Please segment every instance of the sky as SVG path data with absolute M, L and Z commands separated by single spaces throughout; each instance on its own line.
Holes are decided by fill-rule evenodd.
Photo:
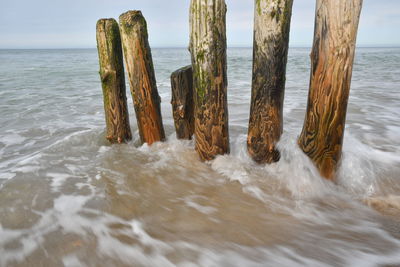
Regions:
M 98 19 L 112 17 L 118 20 L 119 15 L 128 10 L 141 10 L 147 21 L 149 33 L 149 42 L 152 47 L 187 47 L 189 38 L 189 0 L 29 0 L 0 0 L 0 48 L 96 48 L 95 26 Z M 360 22 L 357 42 L 358 46 L 400 46 L 400 0 L 364 0 Z M 228 8 L 227 19 L 227 33 L 228 47 L 248 47 L 252 45 L 254 0 L 226 0 Z M 290 45 L 294 47 L 308 47 L 312 45 L 315 8 L 315 0 L 294 0 L 291 25 Z

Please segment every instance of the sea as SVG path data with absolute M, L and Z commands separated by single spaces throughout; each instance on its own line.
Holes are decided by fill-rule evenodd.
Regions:
M 342 158 L 335 183 L 323 179 L 307 156 L 296 145 L 304 121 L 310 74 L 310 48 L 289 48 L 284 109 L 284 132 L 278 145 L 281 155 L 280 162 L 268 165 L 258 165 L 251 160 L 246 149 L 246 141 L 250 104 L 252 57 L 252 48 L 228 48 L 228 98 L 231 153 L 206 163 L 200 161 L 195 151 L 193 141 L 177 140 L 172 117 L 170 76 L 173 71 L 190 63 L 190 53 L 184 48 L 154 48 L 152 52 L 167 141 L 141 146 L 128 82 L 127 97 L 133 140 L 127 144 L 110 145 L 105 138 L 105 119 L 97 53 L 96 49 L 0 50 L 0 266 L 251 266 L 400 266 L 400 48 L 359 48 L 356 52 L 347 117 Z

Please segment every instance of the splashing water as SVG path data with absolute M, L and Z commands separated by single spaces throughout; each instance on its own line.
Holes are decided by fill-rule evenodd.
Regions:
M 104 139 L 104 122 L 101 90 L 97 70 L 97 55 L 95 50 L 0 50 L 0 112 L 0 156 L 0 266 L 268 266 L 380 266 L 400 264 L 400 110 L 398 104 L 400 100 L 400 48 L 357 49 L 342 160 L 336 185 L 322 179 L 313 165 L 295 143 L 303 123 L 309 73 L 308 49 L 294 48 L 289 55 L 285 108 L 285 131 L 278 145 L 281 152 L 281 161 L 270 165 L 258 165 L 251 161 L 246 150 L 246 135 L 250 100 L 251 62 L 251 49 L 229 49 L 229 102 L 231 154 L 217 157 L 214 161 L 205 164 L 199 161 L 192 141 L 182 141 L 175 138 L 171 113 L 169 76 L 172 71 L 190 62 L 186 49 L 155 49 L 153 53 L 165 127 L 169 136 L 167 142 L 140 146 L 131 99 L 128 95 L 131 124 L 135 139 L 128 144 L 110 146 Z

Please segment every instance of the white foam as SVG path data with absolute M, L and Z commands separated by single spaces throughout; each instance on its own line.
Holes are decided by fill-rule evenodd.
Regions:
M 99 151 L 98 149 L 98 153 L 102 154 L 105 153 L 111 149 L 111 147 L 107 146 L 100 146 Z
M 6 180 L 14 178 L 16 175 L 16 173 L 8 172 L 4 172 L 0 174 L 0 179 L 8 179 Z
M 16 133 L 8 133 L 8 134 L 1 136 L 0 137 L 0 142 L 6 145 L 7 146 L 18 145 L 22 143 L 27 139 Z
M 368 131 L 373 130 L 373 126 L 372 128 L 370 125 L 358 123 L 353 123 L 352 125 L 360 127 L 362 130 Z
M 15 168 L 13 169 L 17 172 L 26 173 L 32 173 L 36 172 L 41 169 L 41 167 L 37 165 L 24 165 L 26 166 L 17 167 L 19 168 Z
M 86 264 L 82 263 L 76 255 L 70 254 L 71 255 L 64 256 L 62 259 L 62 261 L 65 267 L 79 267 L 77 266 L 83 267 L 87 266 Z
M 239 181 L 242 185 L 253 184 L 256 182 L 267 183 L 271 183 L 273 178 L 273 183 L 277 182 L 289 190 L 294 198 L 311 198 L 323 195 L 332 190 L 333 186 L 319 175 L 319 173 L 308 157 L 301 151 L 296 142 L 295 137 L 286 133 L 285 132 L 277 146 L 281 153 L 281 158 L 279 162 L 271 164 L 257 165 L 250 160 L 244 144 L 242 144 L 242 149 L 236 150 L 236 155 L 240 156 L 235 158 L 235 154 L 219 156 L 210 164 L 214 170 L 232 180 Z M 254 187 L 251 191 L 254 191 Z
M 242 162 L 240 159 L 227 155 L 223 155 L 225 156 L 219 156 L 214 160 L 212 161 L 211 166 L 213 170 L 225 176 L 232 181 L 237 181 L 241 183 L 241 184 L 245 184 L 249 183 L 251 179 L 250 176 L 251 175 L 247 169 L 246 163 Z
M 58 218 L 58 224 L 62 227 L 64 231 L 78 234 L 85 235 L 85 225 L 88 223 L 85 223 L 84 218 L 78 215 L 78 212 L 82 211 L 85 204 L 91 197 L 87 196 L 63 195 L 54 200 L 54 211 Z
M 67 179 L 71 177 L 69 174 L 61 173 L 47 173 L 47 177 L 49 177 L 52 179 L 51 184 L 52 189 L 54 192 L 58 192 L 60 189 L 60 188 Z
M 400 162 L 400 156 L 390 152 L 386 152 L 375 149 L 363 143 L 352 135 L 351 131 L 347 131 L 344 139 L 343 152 L 338 172 L 338 183 L 352 194 L 358 197 L 367 197 L 376 193 L 376 187 L 379 182 L 379 178 L 378 174 L 380 169 L 385 169 L 398 162 Z
M 217 209 L 213 207 L 208 206 L 204 206 L 197 203 L 196 200 L 197 197 L 195 196 L 190 196 L 192 197 L 188 197 L 184 198 L 184 201 L 187 206 L 195 209 L 201 213 L 206 214 L 211 214 L 217 211 Z

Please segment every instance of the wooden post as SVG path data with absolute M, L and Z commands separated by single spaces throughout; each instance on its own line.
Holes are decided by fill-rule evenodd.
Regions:
M 139 132 L 142 143 L 147 143 L 150 145 L 154 142 L 165 140 L 165 135 L 162 120 L 160 105 L 161 100 L 158 93 L 151 52 L 148 40 L 147 24 L 141 12 L 139 11 L 129 11 L 119 16 L 120 27 L 124 52 L 125 60 L 129 76 L 130 86 L 132 96 L 138 125 Z
M 317 0 L 314 39 L 311 57 L 311 74 L 307 110 L 303 129 L 298 141 L 300 147 L 314 162 L 323 177 L 331 180 L 335 179 L 336 168 L 341 157 L 343 137 L 345 128 L 345 123 L 355 49 L 357 31 L 362 4 L 362 0 L 337 0 L 331 1 Z
M 254 38 L 253 45 L 253 67 L 252 86 L 251 103 L 247 145 L 248 151 L 253 160 L 259 163 L 270 163 L 278 161 L 280 157 L 280 152 L 274 147 L 279 140 L 283 130 L 283 107 L 284 97 L 286 68 L 289 38 L 290 24 L 293 0 L 255 0 Z
M 127 107 L 126 92 L 121 41 L 118 23 L 113 19 L 101 19 L 97 21 L 96 30 L 96 36 L 100 68 L 100 72 L 104 101 L 104 106 L 106 122 L 107 139 L 112 143 L 120 143 L 128 141 L 132 138 L 129 122 L 129 116 Z
M 194 86 L 195 124 L 195 146 L 199 155 L 202 160 L 210 160 L 221 154 L 229 153 L 228 111 L 227 106 L 227 76 L 226 53 L 226 5 L 224 0 L 191 0 L 190 9 L 190 49 L 192 61 Z
M 192 68 L 189 64 L 189 66 L 184 67 L 177 70 L 171 74 L 171 79 L 172 97 L 171 101 L 174 121 L 176 133 L 178 139 L 186 139 L 190 140 L 194 132 L 194 121 L 193 90 L 193 81 Z

